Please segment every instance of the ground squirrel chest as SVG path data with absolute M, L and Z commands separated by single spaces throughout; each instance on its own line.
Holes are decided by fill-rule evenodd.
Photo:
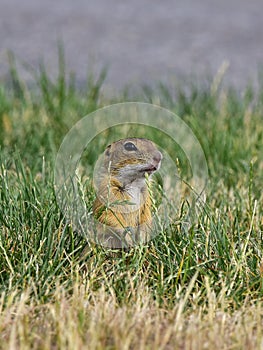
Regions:
M 153 142 L 147 139 L 135 138 L 129 138 L 114 142 L 106 148 L 96 172 L 95 178 L 96 198 L 93 207 L 94 218 L 100 223 L 98 235 L 104 234 L 103 242 L 107 242 L 106 246 L 130 245 L 132 241 L 144 242 L 147 238 L 145 235 L 151 230 L 152 215 L 151 210 L 152 203 L 149 190 L 151 175 L 160 168 L 162 155 Z

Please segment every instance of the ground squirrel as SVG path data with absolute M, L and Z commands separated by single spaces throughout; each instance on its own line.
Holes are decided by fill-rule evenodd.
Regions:
M 161 153 L 152 141 L 141 138 L 127 138 L 115 142 L 108 146 L 103 155 L 95 175 L 95 183 L 97 194 L 93 206 L 93 214 L 97 221 L 96 237 L 104 246 L 116 248 L 121 248 L 133 245 L 148 240 L 152 224 L 152 214 L 151 210 L 152 204 L 149 187 L 151 175 L 160 168 L 162 157 Z

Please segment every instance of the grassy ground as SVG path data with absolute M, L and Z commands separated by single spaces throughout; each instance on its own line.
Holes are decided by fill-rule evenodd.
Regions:
M 75 87 L 74 76 L 67 76 L 61 54 L 58 77 L 50 79 L 42 66 L 38 72 L 32 72 L 37 86 L 29 90 L 19 78 L 12 55 L 10 55 L 10 80 L 0 84 L 0 337 L 0 348 L 7 349 L 256 349 L 263 348 L 263 271 L 262 244 L 263 120 L 263 79 L 257 93 L 250 86 L 243 93 L 218 85 L 219 77 L 199 84 L 193 81 L 177 84 L 170 88 L 158 83 L 154 88 L 142 87 L 132 94 L 126 91 L 109 100 L 100 92 L 105 73 L 96 78 L 89 76 L 86 86 L 81 91 Z M 191 126 L 201 143 L 207 158 L 210 175 L 206 208 L 187 233 L 183 231 L 180 218 L 146 246 L 136 247 L 128 252 L 110 252 L 97 246 L 86 249 L 86 241 L 63 222 L 63 217 L 56 203 L 53 185 L 53 172 L 55 156 L 63 137 L 75 122 L 90 112 L 108 104 L 128 100 L 142 101 L 158 104 L 175 112 Z

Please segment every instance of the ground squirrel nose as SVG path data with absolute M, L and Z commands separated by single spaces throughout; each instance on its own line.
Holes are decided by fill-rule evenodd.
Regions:
M 158 151 L 158 153 L 157 151 L 153 157 L 153 160 L 157 162 L 155 163 L 159 163 L 162 159 L 162 155 L 161 152 Z

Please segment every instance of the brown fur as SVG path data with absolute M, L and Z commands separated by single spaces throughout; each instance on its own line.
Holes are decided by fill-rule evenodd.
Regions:
M 147 241 L 151 229 L 152 219 L 151 207 L 152 205 L 148 186 L 145 175 L 147 173 L 150 175 L 159 168 L 162 156 L 155 146 L 150 140 L 133 138 L 118 141 L 107 147 L 102 164 L 97 175 L 97 196 L 93 206 L 94 217 L 98 220 L 97 231 L 97 237 L 102 244 L 110 247 L 114 247 L 118 248 L 136 243 Z M 124 148 L 127 143 L 131 143 L 135 146 L 136 150 L 128 151 Z

